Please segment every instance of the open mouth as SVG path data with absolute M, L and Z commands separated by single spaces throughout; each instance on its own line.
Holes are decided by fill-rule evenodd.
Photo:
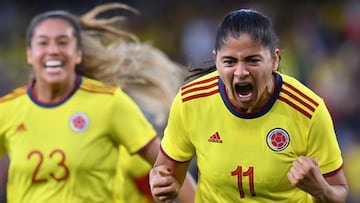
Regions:
M 59 68 L 63 66 L 61 65 L 63 65 L 61 61 L 55 60 L 51 60 L 53 61 L 47 61 L 45 64 L 45 68 Z
M 240 98 L 244 98 L 249 96 L 251 93 L 253 89 L 253 86 L 251 84 L 245 83 L 243 84 L 236 84 L 235 86 L 235 90 L 237 94 Z

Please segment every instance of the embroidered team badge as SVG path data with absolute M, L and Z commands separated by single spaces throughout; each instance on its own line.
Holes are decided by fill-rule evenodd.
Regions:
M 272 150 L 277 151 L 281 151 L 285 149 L 289 145 L 290 139 L 289 135 L 288 134 L 285 130 L 278 128 L 277 128 L 270 131 L 267 136 L 267 144 Z
M 84 113 L 75 113 L 70 119 L 70 127 L 73 131 L 78 132 L 82 132 L 86 130 L 88 128 L 89 124 L 89 120 L 88 116 Z

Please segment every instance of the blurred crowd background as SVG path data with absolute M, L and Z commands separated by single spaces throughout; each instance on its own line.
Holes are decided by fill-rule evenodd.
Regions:
M 218 23 L 226 13 L 232 10 L 243 8 L 253 8 L 265 13 L 272 19 L 279 38 L 282 55 L 281 67 L 283 72 L 295 76 L 324 98 L 331 112 L 345 161 L 344 168 L 348 178 L 351 194 L 349 203 L 360 202 L 360 76 L 360 1 L 356 0 L 322 1 L 305 0 L 301 1 L 281 0 L 264 1 L 246 0 L 130 0 L 123 1 L 98 0 L 0 0 L 0 95 L 7 93 L 14 87 L 27 83 L 30 69 L 26 61 L 25 30 L 31 18 L 36 14 L 43 11 L 53 9 L 65 9 L 80 15 L 97 5 L 112 2 L 120 2 L 125 3 L 137 9 L 141 14 L 124 13 L 128 19 L 124 26 L 139 36 L 140 40 L 150 43 L 162 50 L 173 60 L 186 66 L 198 66 L 212 59 L 211 55 L 216 27 Z

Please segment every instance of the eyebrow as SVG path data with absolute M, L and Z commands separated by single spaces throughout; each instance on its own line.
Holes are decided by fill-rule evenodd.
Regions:
M 244 58 L 248 59 L 246 58 L 251 58 L 258 57 L 262 59 L 263 58 L 262 55 L 258 54 L 254 54 L 252 55 L 247 56 Z
M 243 57 L 246 59 L 252 58 L 256 57 L 263 58 L 260 54 L 252 54 L 254 55 L 250 55 Z M 237 58 L 232 56 L 222 56 L 221 59 L 233 59 L 237 60 Z
M 236 59 L 236 57 L 228 56 L 222 56 L 221 59 Z
M 50 36 L 41 34 L 42 35 L 34 35 L 34 37 L 39 38 L 52 38 Z M 74 36 L 62 35 L 58 35 L 60 36 L 55 36 L 56 39 L 61 38 L 70 38 Z

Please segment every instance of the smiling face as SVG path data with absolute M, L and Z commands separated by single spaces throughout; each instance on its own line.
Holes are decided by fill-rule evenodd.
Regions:
M 228 36 L 221 47 L 217 52 L 213 52 L 218 72 L 226 87 L 226 91 L 231 103 L 242 112 L 250 113 L 255 112 L 263 107 L 269 99 L 274 90 L 275 80 L 272 73 L 276 71 L 279 64 L 279 50 L 275 49 L 275 56 L 272 58 L 269 48 L 260 45 L 253 40 L 250 35 L 243 33 L 238 37 Z
M 33 32 L 33 36 L 30 40 L 30 45 L 27 49 L 27 59 L 29 64 L 32 64 L 35 74 L 35 78 L 38 83 L 49 84 L 49 85 L 67 83 L 75 79 L 75 66 L 81 62 L 82 54 L 81 50 L 77 47 L 77 40 L 74 34 L 74 28 L 66 20 L 59 18 L 49 18 L 37 25 Z

